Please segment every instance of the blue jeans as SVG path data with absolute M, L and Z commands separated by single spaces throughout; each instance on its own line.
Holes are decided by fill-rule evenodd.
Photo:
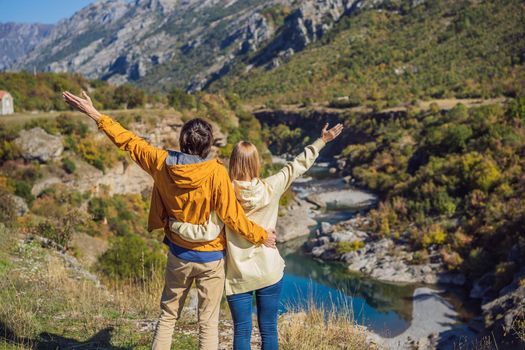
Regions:
M 282 286 L 282 280 L 275 284 L 255 291 L 257 311 L 257 318 L 262 341 L 262 350 L 274 350 L 278 349 L 278 344 L 277 323 L 279 303 Z M 234 324 L 234 337 L 233 350 L 251 350 L 252 320 L 253 291 L 249 292 L 236 294 L 227 296 L 227 300 L 230 308 Z

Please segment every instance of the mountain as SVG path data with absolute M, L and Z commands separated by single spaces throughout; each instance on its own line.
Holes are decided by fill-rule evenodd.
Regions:
M 372 0 L 267 0 L 138 0 L 130 2 L 123 0 L 106 0 L 91 4 L 79 11 L 70 18 L 59 22 L 41 44 L 11 68 L 15 70 L 36 68 L 43 71 L 80 73 L 91 79 L 98 78 L 117 83 L 131 81 L 155 89 L 170 89 L 174 86 L 199 91 L 240 65 L 248 69 L 253 66 L 270 68 L 278 66 L 283 60 L 300 51 L 327 33 L 342 16 L 364 7 L 372 7 L 384 1 Z
M 16 59 L 23 56 L 32 50 L 49 34 L 53 27 L 53 25 L 45 24 L 29 24 L 7 23 L 0 23 L 0 71 L 6 69 L 13 64 Z
M 504 96 L 525 96 L 525 8 L 521 0 L 499 0 L 487 2 L 439 0 L 420 3 L 416 6 L 406 6 L 407 1 L 393 1 L 376 6 L 375 11 L 355 11 L 341 19 L 330 32 L 321 39 L 296 55 L 282 60 L 278 68 L 270 70 L 258 66 L 248 71 L 240 67 L 211 86 L 212 90 L 230 90 L 252 104 L 301 104 L 308 105 L 314 102 L 326 102 L 335 107 L 351 107 L 361 105 L 380 110 L 386 107 L 398 107 L 403 104 L 415 105 L 418 100 L 461 98 L 484 98 Z

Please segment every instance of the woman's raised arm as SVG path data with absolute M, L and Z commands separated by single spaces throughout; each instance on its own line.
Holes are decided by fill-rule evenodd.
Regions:
M 328 130 L 328 122 L 321 131 L 321 137 L 312 144 L 306 147 L 302 153 L 297 156 L 294 160 L 289 162 L 276 174 L 268 178 L 267 181 L 272 187 L 276 193 L 281 194 L 285 192 L 290 187 L 294 180 L 302 175 L 312 166 L 319 155 L 320 150 L 329 142 L 332 141 L 340 135 L 343 129 L 343 125 L 340 123 Z

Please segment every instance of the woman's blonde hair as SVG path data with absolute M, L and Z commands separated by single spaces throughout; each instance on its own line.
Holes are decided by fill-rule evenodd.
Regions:
M 259 177 L 261 165 L 258 150 L 252 143 L 245 141 L 239 141 L 234 147 L 230 157 L 229 166 L 229 172 L 231 180 L 240 180 L 251 179 Z

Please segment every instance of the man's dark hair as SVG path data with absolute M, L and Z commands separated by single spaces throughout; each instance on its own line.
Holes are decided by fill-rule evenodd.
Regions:
M 193 155 L 197 155 L 202 158 L 206 158 L 210 151 L 213 141 L 213 134 L 211 125 L 203 119 L 195 118 L 185 123 L 182 128 L 179 140 L 180 147 L 182 152 Z

